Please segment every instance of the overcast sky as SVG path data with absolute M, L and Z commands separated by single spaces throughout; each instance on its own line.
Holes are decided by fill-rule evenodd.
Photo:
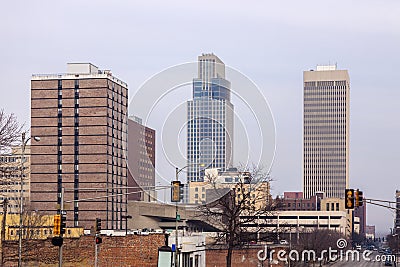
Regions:
M 261 90 L 269 102 L 275 119 L 277 147 L 272 173 L 274 179 L 273 194 L 280 194 L 284 191 L 301 190 L 302 168 L 302 71 L 314 68 L 318 64 L 337 63 L 339 68 L 349 70 L 351 80 L 350 183 L 352 187 L 362 189 L 366 197 L 394 200 L 395 190 L 400 188 L 399 182 L 400 114 L 399 70 L 400 54 L 400 4 L 399 0 L 371 1 L 351 1 L 347 0 L 331 1 L 100 1 L 5 1 L 0 11 L 1 34 L 0 51 L 0 63 L 1 90 L 0 107 L 17 115 L 20 120 L 30 124 L 30 76 L 34 73 L 50 73 L 65 72 L 67 62 L 91 62 L 103 69 L 112 69 L 113 74 L 129 84 L 130 96 L 150 77 L 163 69 L 173 65 L 196 60 L 202 52 L 214 52 L 228 65 L 247 75 Z M 393 214 L 385 208 L 368 207 L 368 224 L 377 225 L 379 231 L 388 231 L 393 225 Z

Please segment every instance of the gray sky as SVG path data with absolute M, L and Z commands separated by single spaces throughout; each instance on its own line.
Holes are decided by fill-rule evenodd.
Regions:
M 338 63 L 339 69 L 348 69 L 351 80 L 351 156 L 350 160 L 351 186 L 362 189 L 367 197 L 393 200 L 396 188 L 400 189 L 398 172 L 400 140 L 399 105 L 400 94 L 398 85 L 400 54 L 400 2 L 396 0 L 372 1 L 260 1 L 68 1 L 63 3 L 51 1 L 5 1 L 0 11 L 1 34 L 0 51 L 0 63 L 1 90 L 0 107 L 15 114 L 29 125 L 30 107 L 30 74 L 35 73 L 47 73 L 64 72 L 66 62 L 91 62 L 103 69 L 111 69 L 115 75 L 129 84 L 131 96 L 147 78 L 172 65 L 196 60 L 197 56 L 203 52 L 212 52 L 219 56 L 226 64 L 239 70 L 255 82 L 269 101 L 276 123 L 277 150 L 272 175 L 276 181 L 273 186 L 274 194 L 292 190 L 301 190 L 302 152 L 302 71 L 314 68 L 318 64 Z M 379 231 L 387 231 L 393 224 L 392 213 L 382 208 L 368 207 L 368 224 L 376 224 Z

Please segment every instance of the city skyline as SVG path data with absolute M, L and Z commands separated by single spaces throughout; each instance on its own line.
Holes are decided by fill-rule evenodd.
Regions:
M 32 73 L 45 73 L 61 69 L 65 62 L 90 61 L 103 66 L 108 66 L 130 85 L 130 98 L 145 80 L 169 66 L 192 60 L 201 52 L 213 52 L 223 58 L 227 65 L 237 68 L 251 78 L 261 89 L 268 99 L 276 121 L 277 141 L 277 151 L 271 175 L 276 180 L 272 185 L 273 195 L 301 190 L 302 164 L 302 71 L 312 68 L 319 64 L 339 63 L 339 68 L 350 70 L 352 82 L 351 109 L 351 122 L 350 187 L 362 187 L 366 197 L 394 200 L 397 186 L 397 170 L 400 127 L 397 117 L 400 112 L 397 100 L 400 96 L 396 79 L 398 70 L 400 38 L 398 29 L 400 2 L 387 0 L 384 5 L 375 1 L 357 2 L 339 1 L 327 3 L 317 1 L 278 3 L 252 3 L 245 6 L 237 2 L 229 3 L 230 9 L 226 9 L 227 2 L 214 3 L 210 2 L 199 5 L 174 1 L 167 3 L 148 2 L 144 3 L 116 3 L 112 6 L 106 1 L 98 1 L 94 6 L 75 1 L 71 3 L 47 3 L 39 6 L 33 3 L 6 3 L 5 10 L 11 10 L 0 19 L 3 24 L 9 26 L 2 29 L 4 40 L 0 45 L 3 62 L 0 71 L 3 82 L 0 105 L 8 113 L 14 113 L 29 128 L 30 114 L 29 80 Z M 368 224 L 377 225 L 377 232 L 388 232 L 393 225 L 393 214 L 386 209 L 368 206 Z M 122 43 L 104 37 L 104 32 L 111 32 L 124 38 Z M 92 27 L 90 31 L 76 31 L 83 25 L 88 25 L 98 21 L 100 26 Z M 204 20 L 204 13 L 209 14 L 209 19 Z M 66 12 L 54 12 L 55 8 Z M 208 4 L 213 5 L 213 9 L 207 8 Z M 38 29 L 47 34 L 38 34 Z M 71 13 L 76 14 L 71 21 Z M 171 177 L 175 173 L 171 167 Z M 308 16 L 310 10 L 314 16 Z

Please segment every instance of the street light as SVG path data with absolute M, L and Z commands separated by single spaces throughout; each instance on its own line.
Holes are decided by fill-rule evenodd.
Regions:
M 179 249 L 178 248 L 178 202 L 175 202 L 176 209 L 175 226 L 176 229 L 175 234 L 175 267 L 179 267 L 179 265 L 178 258 L 179 260 L 178 253 Z M 206 165 L 204 164 L 190 164 L 180 169 L 177 166 L 175 169 L 175 181 L 179 181 L 179 173 L 185 169 L 191 166 L 198 166 L 203 167 Z
M 22 133 L 21 154 L 21 160 L 20 181 L 20 206 L 19 235 L 18 259 L 18 267 L 22 267 L 22 235 L 23 221 L 22 217 L 23 213 L 23 189 L 24 171 L 25 151 L 26 146 L 27 142 L 33 137 L 26 138 L 26 133 L 24 132 Z M 37 142 L 41 141 L 40 140 L 40 137 L 36 136 L 32 138 Z

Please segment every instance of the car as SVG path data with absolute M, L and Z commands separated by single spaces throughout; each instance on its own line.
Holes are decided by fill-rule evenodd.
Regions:
M 387 266 L 392 266 L 392 262 L 390 258 L 387 258 L 384 265 Z
M 280 244 L 283 245 L 289 245 L 288 241 L 284 240 L 280 240 Z
M 357 245 L 356 248 L 356 250 L 361 251 L 361 245 Z

